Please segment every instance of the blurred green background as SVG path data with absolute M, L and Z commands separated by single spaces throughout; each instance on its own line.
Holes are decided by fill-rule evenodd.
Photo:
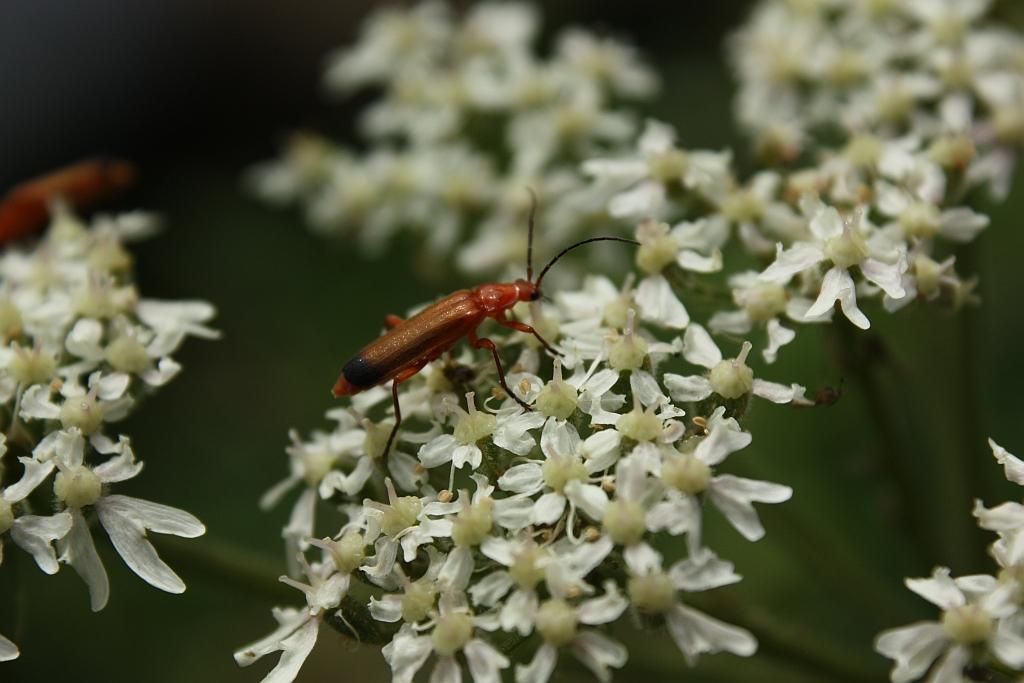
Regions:
M 239 177 L 246 165 L 271 156 L 286 131 L 304 125 L 350 141 L 355 103 L 332 105 L 318 91 L 323 55 L 346 41 L 375 2 L 206 2 L 9 0 L 0 6 L 0 188 L 82 156 L 103 152 L 133 158 L 141 165 L 142 182 L 125 204 L 162 212 L 167 230 L 137 249 L 140 290 L 149 297 L 209 299 L 218 306 L 222 342 L 189 341 L 178 357 L 186 371 L 124 424 L 147 468 L 124 492 L 190 510 L 208 524 L 208 535 L 188 544 L 244 564 L 261 582 L 236 581 L 157 536 L 154 543 L 189 584 L 184 596 L 161 594 L 132 575 L 98 534 L 112 586 L 110 605 L 100 614 L 89 613 L 86 588 L 70 568 L 47 578 L 11 551 L 0 574 L 0 630 L 21 645 L 22 658 L 0 666 L 1 681 L 258 681 L 273 658 L 240 670 L 231 659 L 233 649 L 272 630 L 269 608 L 298 598 L 272 581 L 284 568 L 280 531 L 292 499 L 267 515 L 256 508 L 260 494 L 286 474 L 286 430 L 321 427 L 339 364 L 377 331 L 383 315 L 468 283 L 453 277 L 424 286 L 412 271 L 413 248 L 398 244 L 384 261 L 365 262 L 347 244 L 326 244 L 303 229 L 297 212 L 272 211 L 241 193 Z M 759 404 L 748 423 L 755 443 L 730 461 L 732 471 L 794 486 L 792 502 L 761 508 L 768 537 L 750 545 L 713 515 L 709 542 L 747 578 L 715 599 L 721 617 L 741 620 L 762 637 L 762 651 L 749 662 L 727 655 L 707 657 L 690 672 L 665 634 L 637 636 L 626 624 L 617 630 L 631 648 L 631 660 L 617 681 L 883 681 L 887 664 L 870 647 L 875 632 L 935 614 L 902 587 L 902 577 L 924 575 L 937 563 L 961 573 L 992 570 L 982 551 L 989 539 L 973 528 L 970 507 L 975 496 L 990 504 L 1020 495 L 1005 483 L 983 439 L 990 434 L 1012 451 L 1024 453 L 1020 293 L 1024 288 L 1023 184 L 1018 182 L 1013 200 L 993 210 L 993 226 L 968 257 L 982 274 L 983 306 L 962 318 L 918 307 L 891 318 L 869 309 L 875 328 L 849 343 L 833 332 L 804 332 L 766 377 L 844 390 L 837 405 L 807 411 Z M 664 93 L 649 111 L 677 125 L 685 146 L 740 146 L 730 124 L 731 80 L 724 63 L 722 39 L 749 9 L 747 2 L 683 3 L 566 0 L 544 3 L 546 35 L 570 22 L 610 32 L 636 42 L 664 76 Z M 299 681 L 387 681 L 381 654 L 325 631 Z M 587 680 L 566 656 L 554 680 Z M 859 355 L 843 363 L 837 350 L 853 346 Z

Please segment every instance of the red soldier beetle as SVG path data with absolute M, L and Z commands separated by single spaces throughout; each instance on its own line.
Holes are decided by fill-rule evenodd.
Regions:
M 600 241 L 616 241 L 635 245 L 639 243 L 631 239 L 607 236 L 591 238 L 578 242 L 562 250 L 542 269 L 537 279 L 533 280 L 532 252 L 536 198 L 531 191 L 531 206 L 528 223 L 527 276 L 512 283 L 492 283 L 454 292 L 405 320 L 395 315 L 386 315 L 385 324 L 389 329 L 345 364 L 331 392 L 337 397 L 355 394 L 390 381 L 395 421 L 381 457 L 386 459 L 402 421 L 398 397 L 398 386 L 417 374 L 423 367 L 451 349 L 464 336 L 474 348 L 489 350 L 493 357 L 500 385 L 508 395 L 528 411 L 534 409 L 509 389 L 496 344 L 490 339 L 477 336 L 477 328 L 488 318 L 494 319 L 499 325 L 532 335 L 552 354 L 559 354 L 531 325 L 507 319 L 507 311 L 520 301 L 536 301 L 542 297 L 541 282 L 554 263 L 569 252 L 583 245 Z
M 128 162 L 112 159 L 88 159 L 20 184 L 9 191 L 0 202 L 0 245 L 29 236 L 44 226 L 50 214 L 49 204 L 52 200 L 61 199 L 77 210 L 85 209 L 107 200 L 130 186 L 134 181 L 136 173 L 134 167 Z

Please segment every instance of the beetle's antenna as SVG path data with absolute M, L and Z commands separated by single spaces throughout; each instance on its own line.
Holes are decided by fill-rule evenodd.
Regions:
M 576 248 L 586 244 L 601 241 L 613 241 L 636 245 L 641 244 L 633 239 L 607 236 L 591 238 L 576 243 L 564 249 L 559 253 L 543 268 L 534 285 L 539 291 L 541 282 L 547 272 L 558 260 L 569 252 Z
M 528 220 L 527 276 L 527 281 L 532 281 L 533 268 L 532 263 L 533 241 L 535 217 L 537 206 L 537 196 L 533 189 L 528 187 L 527 190 L 530 194 L 531 202 Z

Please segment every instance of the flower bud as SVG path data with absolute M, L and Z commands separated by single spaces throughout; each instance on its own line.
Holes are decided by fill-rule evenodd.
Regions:
M 537 630 L 545 641 L 555 646 L 561 646 L 569 643 L 576 635 L 578 622 L 575 609 L 563 600 L 559 599 L 553 599 L 544 602 L 538 609 L 535 620 Z
M 603 528 L 610 538 L 618 545 L 629 546 L 641 541 L 646 530 L 645 519 L 645 512 L 641 505 L 633 501 L 618 498 L 610 502 L 606 510 L 603 521 Z
M 98 477 L 89 467 L 79 466 L 72 469 L 61 470 L 57 474 L 54 481 L 54 493 L 57 499 L 69 507 L 80 508 L 94 504 L 101 496 L 102 484 Z
M 676 590 L 669 576 L 663 572 L 659 571 L 647 575 L 631 577 L 628 582 L 627 589 L 632 603 L 636 609 L 643 613 L 650 614 L 660 614 L 669 610 L 675 603 Z
M 431 639 L 435 652 L 442 656 L 451 656 L 458 651 L 473 637 L 473 625 L 471 616 L 461 612 L 448 613 L 438 617 L 433 631 L 431 635 Z

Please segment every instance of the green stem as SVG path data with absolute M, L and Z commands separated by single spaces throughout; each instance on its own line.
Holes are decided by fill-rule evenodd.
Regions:
M 921 562 L 928 566 L 944 554 L 934 547 L 936 543 L 929 521 L 929 507 L 911 459 L 912 454 L 905 445 L 902 433 L 894 418 L 895 410 L 887 404 L 885 393 L 880 386 L 876 370 L 885 359 L 885 351 L 873 348 L 863 340 L 852 326 L 842 321 L 830 327 L 834 332 L 839 363 L 845 375 L 851 376 L 858 388 L 875 434 L 877 461 L 880 469 L 897 489 L 895 517 L 904 528 L 906 537 L 912 540 Z
M 976 308 L 968 305 L 959 312 L 958 326 L 959 346 L 959 362 L 956 374 L 958 384 L 955 420 L 960 428 L 961 444 L 952 461 L 952 483 L 957 486 L 957 500 L 953 503 L 960 512 L 967 525 L 966 535 L 971 565 L 965 569 L 975 570 L 974 562 L 986 561 L 985 541 L 968 513 L 974 498 L 985 496 L 983 470 L 978 461 L 985 449 L 986 437 L 983 421 L 983 402 L 978 386 L 978 346 L 977 330 L 981 324 Z M 977 272 L 978 246 L 976 242 L 965 246 L 957 255 L 958 265 L 967 272 Z

